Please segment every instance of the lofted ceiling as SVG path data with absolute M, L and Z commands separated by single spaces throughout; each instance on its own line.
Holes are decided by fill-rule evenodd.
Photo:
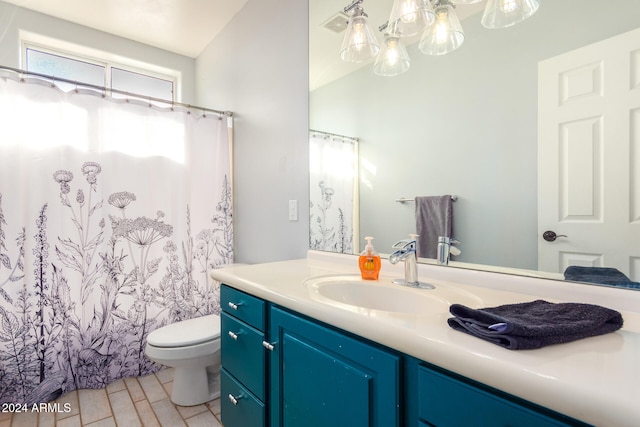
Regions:
M 193 58 L 197 57 L 234 16 L 246 4 L 248 0 L 3 0 L 3 1 L 62 19 Z
M 1 0 L 6 2 L 72 22 L 196 59 L 216 36 L 246 4 L 248 0 Z M 328 22 L 337 17 L 338 26 L 345 27 L 347 17 L 341 12 L 352 0 L 309 0 L 309 55 L 310 89 L 312 90 L 373 62 L 358 64 L 345 63 L 338 58 L 344 32 L 328 29 Z M 372 26 L 376 28 L 386 22 L 394 0 L 365 0 L 363 4 Z M 478 12 L 485 1 L 480 4 L 462 7 L 457 11 L 461 19 Z

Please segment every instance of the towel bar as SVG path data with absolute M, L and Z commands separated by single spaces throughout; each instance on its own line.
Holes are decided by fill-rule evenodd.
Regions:
M 399 198 L 395 200 L 396 202 L 400 203 L 415 202 L 415 198 Z M 451 198 L 452 201 L 457 201 L 458 197 L 457 195 L 452 195 Z

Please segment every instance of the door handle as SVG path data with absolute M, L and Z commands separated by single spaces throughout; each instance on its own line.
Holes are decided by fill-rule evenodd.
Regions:
M 566 235 L 557 235 L 554 231 L 548 230 L 543 233 L 543 238 L 545 241 L 552 242 L 556 240 L 557 238 L 562 237 L 569 237 Z

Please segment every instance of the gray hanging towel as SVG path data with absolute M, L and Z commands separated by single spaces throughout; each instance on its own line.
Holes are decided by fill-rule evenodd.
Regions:
M 418 257 L 429 258 L 436 258 L 437 254 L 437 244 L 439 236 L 452 237 L 453 227 L 453 204 L 451 195 L 445 195 L 441 196 L 437 196 L 415 197 L 416 232 L 418 234 L 417 241 L 417 253 Z

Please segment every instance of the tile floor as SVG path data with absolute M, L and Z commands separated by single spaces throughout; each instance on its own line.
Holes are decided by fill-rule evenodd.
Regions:
M 169 399 L 173 382 L 173 369 L 169 368 L 144 377 L 120 379 L 110 384 L 104 389 L 72 391 L 56 400 L 59 411 L 55 411 L 56 406 L 50 406 L 52 411 L 15 413 L 0 413 L 0 427 L 98 427 L 121 426 L 125 427 L 148 426 L 177 427 L 181 426 L 196 427 L 202 426 L 211 427 L 221 427 L 220 418 L 220 400 L 216 399 L 198 406 L 186 407 L 175 405 Z

